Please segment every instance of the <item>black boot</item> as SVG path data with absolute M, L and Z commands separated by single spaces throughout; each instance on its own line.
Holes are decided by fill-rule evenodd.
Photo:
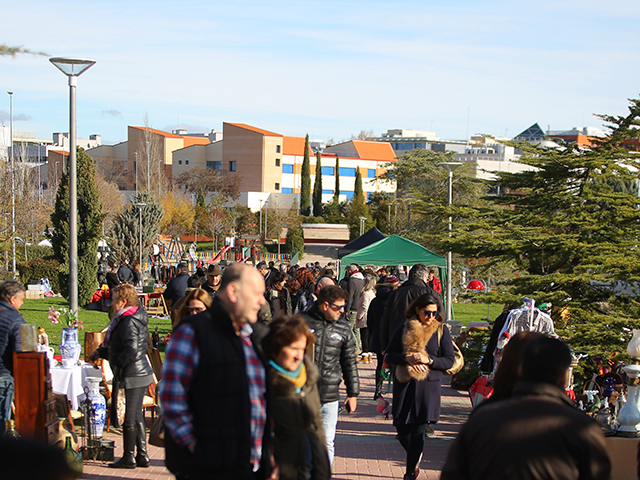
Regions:
M 135 450 L 137 432 L 136 425 L 125 425 L 123 427 L 123 455 L 121 459 L 116 462 L 109 464 L 109 467 L 114 468 L 121 468 L 132 469 L 136 467 L 136 461 L 134 457 L 134 448 Z
M 144 422 L 137 422 L 136 425 L 136 434 L 137 432 L 136 441 L 137 454 L 135 458 L 136 466 L 144 468 L 149 467 L 150 463 L 149 458 L 147 453 L 146 438 L 146 431 Z

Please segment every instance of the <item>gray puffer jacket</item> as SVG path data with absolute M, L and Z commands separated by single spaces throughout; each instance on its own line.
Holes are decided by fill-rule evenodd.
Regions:
M 359 393 L 359 382 L 354 338 L 349 324 L 342 318 L 335 322 L 326 320 L 315 304 L 311 309 L 303 314 L 310 328 L 316 336 L 316 340 L 314 348 L 314 359 L 320 373 L 318 384 L 321 403 L 324 404 L 339 400 L 339 387 L 344 377 L 348 397 L 356 397 Z

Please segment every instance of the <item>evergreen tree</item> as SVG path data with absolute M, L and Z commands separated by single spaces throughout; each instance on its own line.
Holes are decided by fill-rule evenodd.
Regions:
M 323 207 L 322 206 L 322 186 L 321 155 L 319 151 L 316 154 L 316 173 L 314 185 L 313 198 L 313 215 L 317 217 L 322 216 Z
M 558 142 L 556 148 L 545 148 L 527 144 L 509 143 L 523 150 L 520 162 L 533 168 L 519 173 L 494 172 L 502 195 L 490 197 L 491 205 L 483 208 L 456 208 L 456 213 L 465 221 L 455 224 L 451 249 L 468 257 L 485 257 L 491 262 L 511 263 L 519 274 L 503 283 L 501 300 L 520 302 L 524 295 L 554 305 L 553 316 L 557 331 L 572 347 L 589 353 L 588 368 L 594 372 L 602 366 L 607 367 L 606 360 L 626 359 L 627 329 L 640 328 L 640 306 L 638 286 L 640 279 L 638 195 L 613 186 L 637 180 L 639 162 L 625 147 L 634 148 L 631 142 L 637 141 L 640 122 L 640 100 L 632 100 L 626 117 L 601 116 L 611 130 L 607 137 L 597 140 L 591 148 L 583 149 L 574 143 Z
M 121 261 L 127 259 L 132 263 L 138 260 L 139 254 L 139 238 L 140 210 L 132 204 L 145 202 L 146 206 L 142 207 L 142 240 L 143 262 L 159 232 L 160 223 L 163 217 L 163 210 L 161 206 L 149 192 L 145 190 L 133 196 L 131 204 L 125 206 L 116 216 L 114 221 L 111 247 L 116 257 Z
M 356 170 L 354 195 L 350 203 L 348 221 L 350 228 L 350 239 L 352 240 L 360 236 L 360 217 L 365 217 L 365 231 L 373 227 L 374 223 L 371 217 L 368 206 L 365 201 L 362 184 L 362 179 L 359 167 Z
M 304 233 L 300 219 L 300 217 L 296 217 L 290 221 L 287 231 L 285 246 L 285 252 L 289 253 L 292 257 L 296 255 L 296 252 L 299 256 L 299 259 L 303 258 L 304 250 Z
M 205 208 L 206 210 L 206 202 L 205 197 L 204 190 L 202 186 L 200 186 L 198 190 L 196 204 L 197 207 Z
M 301 173 L 300 211 L 302 215 L 307 216 L 311 214 L 310 193 L 311 182 L 310 179 L 310 169 L 309 146 L 309 138 L 308 133 L 305 138 L 304 157 Z
M 77 240 L 78 260 L 78 304 L 81 306 L 89 303 L 97 287 L 97 258 L 98 244 L 102 231 L 102 222 L 104 218 L 98 192 L 95 169 L 93 159 L 81 148 L 77 148 L 77 186 L 78 236 Z M 51 238 L 55 259 L 60 263 L 61 267 L 59 278 L 61 293 L 68 299 L 69 295 L 69 173 L 67 170 L 61 178 L 56 196 L 54 211 L 51 215 L 53 230 Z
M 334 198 L 334 203 L 337 204 L 339 203 L 340 188 L 339 179 L 339 157 L 336 157 L 336 163 L 334 175 L 335 177 Z

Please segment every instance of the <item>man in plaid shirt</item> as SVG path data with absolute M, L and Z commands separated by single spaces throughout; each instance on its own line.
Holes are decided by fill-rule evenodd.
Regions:
M 267 376 L 264 360 L 251 339 L 252 330 L 250 323 L 256 322 L 258 312 L 266 301 L 264 296 L 265 282 L 258 271 L 246 265 L 235 265 L 225 270 L 217 296 L 208 310 L 186 319 L 177 327 L 167 348 L 160 393 L 166 431 L 166 464 L 179 480 L 206 479 L 265 479 L 277 475 L 273 470 L 270 449 L 270 419 L 267 414 Z

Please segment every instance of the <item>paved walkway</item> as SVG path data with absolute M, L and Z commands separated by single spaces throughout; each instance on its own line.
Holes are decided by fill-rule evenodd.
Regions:
M 359 369 L 361 384 L 361 392 L 356 413 L 340 415 L 336 440 L 336 452 L 333 469 L 333 478 L 340 480 L 372 480 L 403 479 L 405 452 L 395 438 L 395 430 L 392 425 L 391 419 L 387 420 L 376 411 L 377 402 L 373 401 L 375 360 L 373 364 L 360 364 Z M 450 445 L 471 410 L 468 394 L 443 385 L 442 410 L 440 422 L 435 428 L 435 436 L 427 439 L 423 457 L 421 464 L 421 479 L 438 479 Z M 164 450 L 149 445 L 151 468 L 128 470 L 114 470 L 99 462 L 85 463 L 83 479 L 99 479 L 103 480 L 120 478 L 159 479 L 170 479 L 174 478 L 164 466 Z M 110 438 L 116 440 L 116 459 L 121 456 L 122 437 L 106 435 Z

